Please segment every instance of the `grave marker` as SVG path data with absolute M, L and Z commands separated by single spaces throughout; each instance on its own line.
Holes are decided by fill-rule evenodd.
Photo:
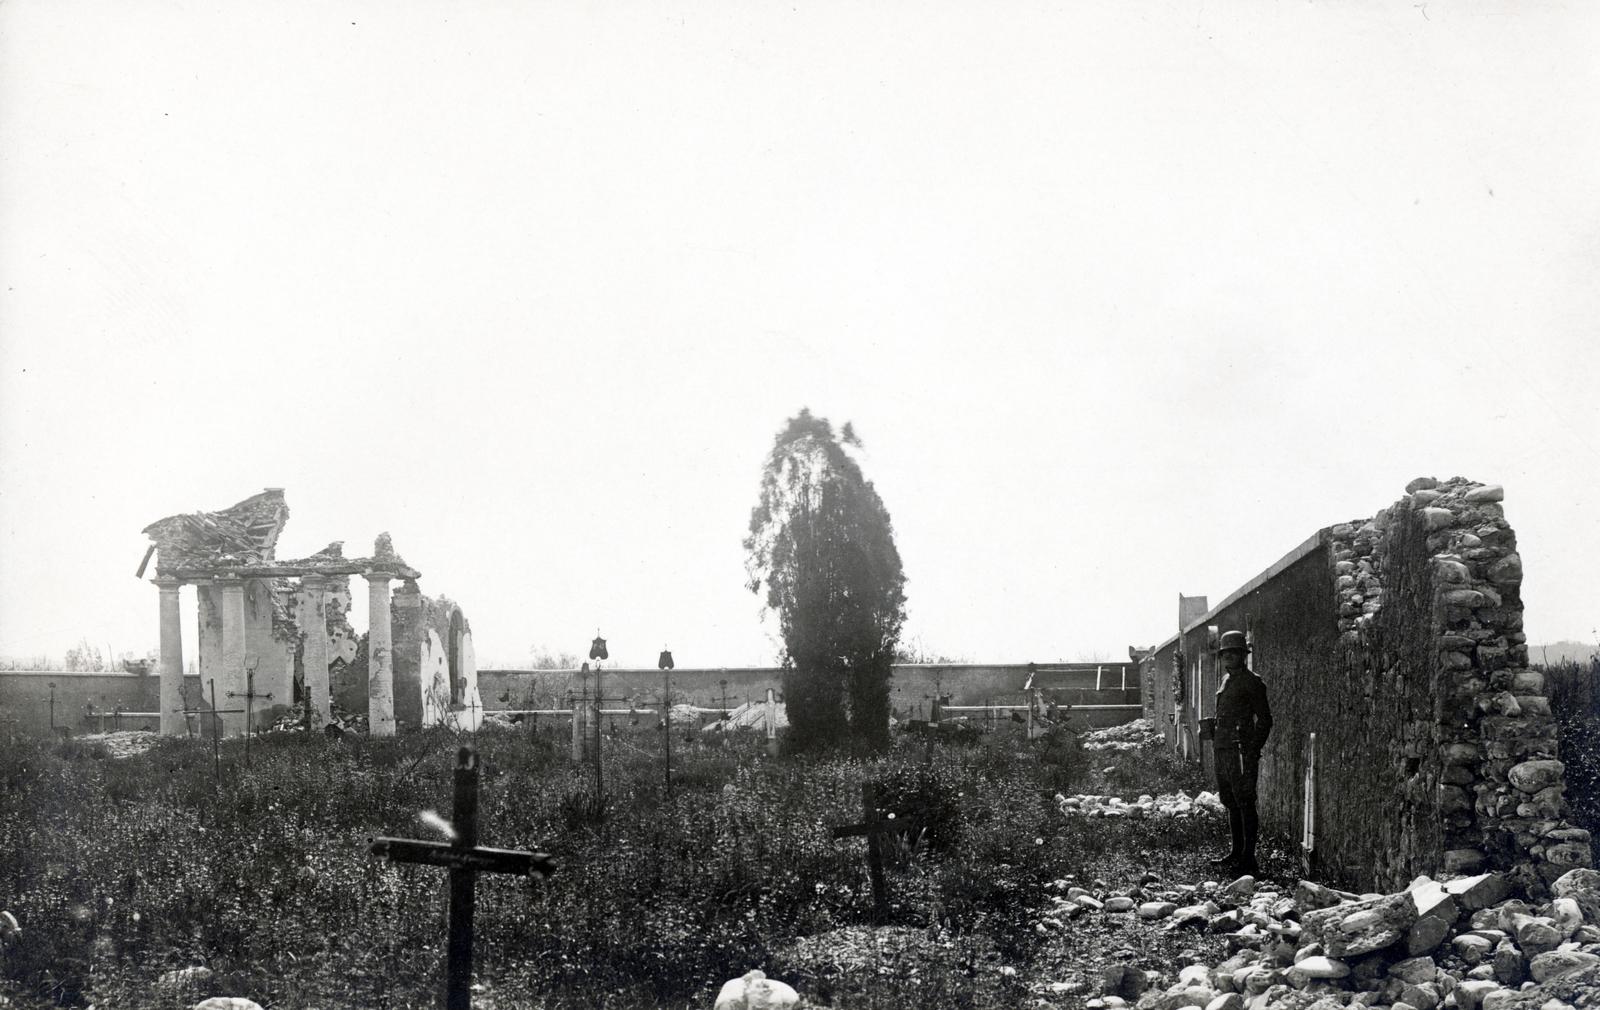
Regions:
M 923 816 L 920 811 L 901 818 L 892 812 L 882 812 L 878 806 L 879 788 L 876 783 L 864 782 L 861 787 L 862 823 L 839 826 L 832 829 L 831 836 L 836 839 L 848 837 L 865 836 L 867 843 L 867 861 L 873 899 L 875 917 L 880 923 L 888 919 L 888 903 L 882 847 L 884 838 L 913 834 L 922 827 Z
M 473 920 L 475 907 L 475 878 L 480 871 L 546 878 L 556 870 L 549 854 L 485 847 L 477 845 L 479 764 L 476 750 L 470 746 L 460 747 L 454 771 L 453 818 L 454 839 L 447 843 L 392 837 L 375 837 L 370 844 L 371 854 L 393 861 L 448 867 L 450 895 L 446 969 L 445 1010 L 471 1010 Z
M 247 670 L 247 688 L 245 692 L 226 692 L 226 696 L 230 698 L 241 697 L 245 699 L 245 713 L 247 717 L 245 731 L 245 766 L 250 767 L 250 739 L 253 734 L 253 701 L 257 698 L 272 699 L 272 693 L 255 693 L 253 685 L 254 665 Z

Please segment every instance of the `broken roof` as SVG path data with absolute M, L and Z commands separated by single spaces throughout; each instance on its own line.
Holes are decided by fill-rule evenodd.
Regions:
M 141 531 L 150 537 L 159 556 L 157 570 L 163 572 L 183 567 L 205 567 L 218 564 L 258 564 L 272 562 L 277 541 L 289 515 L 282 488 L 270 488 L 219 511 L 182 514 L 166 517 L 151 524 Z
M 380 534 L 375 543 L 373 557 L 345 558 L 342 541 L 336 541 L 307 558 L 281 561 L 275 559 L 276 543 L 289 515 L 282 488 L 269 488 L 226 509 L 169 516 L 147 526 L 143 531 L 152 541 L 135 576 L 143 578 L 152 554 L 159 552 L 157 572 L 162 578 L 201 579 L 227 574 L 250 578 L 300 577 L 310 575 L 384 575 L 414 580 L 421 576 L 395 552 L 388 533 Z

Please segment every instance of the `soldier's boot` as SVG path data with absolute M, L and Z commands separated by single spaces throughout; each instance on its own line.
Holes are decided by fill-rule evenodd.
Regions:
M 1253 802 L 1243 808 L 1242 815 L 1242 836 L 1243 846 L 1237 864 L 1238 871 L 1242 874 L 1258 875 L 1260 871 L 1256 858 L 1256 851 L 1259 829 L 1258 815 Z
M 1231 848 L 1227 854 L 1208 860 L 1209 866 L 1232 869 L 1244 853 L 1244 822 L 1242 812 L 1237 806 L 1227 806 L 1230 824 Z

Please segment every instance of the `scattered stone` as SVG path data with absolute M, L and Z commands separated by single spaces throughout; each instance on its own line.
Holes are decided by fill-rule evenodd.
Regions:
M 1484 997 L 1490 993 L 1499 991 L 1501 987 L 1497 982 L 1490 980 L 1471 979 L 1458 984 L 1454 991 L 1458 1010 L 1480 1010 Z
M 1509 939 L 1500 941 L 1493 954 L 1493 977 L 1505 986 L 1516 986 L 1526 979 L 1526 965 L 1522 954 Z
M 1296 964 L 1294 968 L 1312 979 L 1335 979 L 1342 978 L 1350 974 L 1350 967 L 1345 961 L 1318 955 L 1305 958 Z
M 1455 897 L 1461 908 L 1470 911 L 1486 908 L 1504 901 L 1510 895 L 1512 886 L 1509 878 L 1497 873 L 1487 873 L 1461 878 L 1445 882 L 1442 886 L 1445 892 Z
M 1178 907 L 1175 903 L 1168 901 L 1149 901 L 1138 906 L 1138 913 L 1141 918 L 1152 920 L 1163 919 L 1173 914 Z
M 1491 485 L 1483 485 L 1468 491 L 1463 496 L 1463 500 L 1472 503 L 1499 502 L 1504 500 L 1504 488 L 1496 483 Z
M 1529 973 L 1535 983 L 1542 983 L 1552 978 L 1600 965 L 1600 955 L 1578 951 L 1552 950 L 1533 956 L 1529 963 Z
M 1124 964 L 1106 966 L 1102 973 L 1102 992 L 1104 996 L 1130 999 L 1138 999 L 1148 987 L 1148 980 L 1143 972 Z
M 740 978 L 728 981 L 722 987 L 714 1004 L 714 1010 L 785 1010 L 799 1005 L 800 997 L 792 987 L 780 981 L 768 979 L 761 970 L 752 970 Z
M 1585 868 L 1571 869 L 1551 884 L 1551 893 L 1558 898 L 1571 898 L 1578 904 L 1586 922 L 1600 926 L 1600 870 Z
M 260 1005 L 249 999 L 237 997 L 212 997 L 195 1004 L 190 1010 L 264 1010 Z
M 1491 952 L 1494 946 L 1494 942 L 1487 938 L 1472 934 L 1464 934 L 1455 938 L 1452 942 L 1452 947 L 1455 953 L 1466 963 L 1471 966 L 1476 966 Z
M 1238 878 L 1222 890 L 1223 897 L 1234 902 L 1241 902 L 1246 901 L 1255 893 L 1256 885 L 1256 877 L 1246 874 Z
M 1550 918 L 1564 940 L 1572 937 L 1584 923 L 1583 911 L 1575 899 L 1568 897 L 1556 897 L 1551 904 Z
M 1104 909 L 1108 912 L 1119 913 L 1131 911 L 1136 904 L 1132 898 L 1125 896 L 1115 896 L 1107 900 L 1104 904 Z
M 1416 957 L 1395 963 L 1389 969 L 1388 974 L 1406 983 L 1419 984 L 1433 981 L 1437 971 L 1437 965 L 1431 957 Z
M 173 989 L 192 988 L 209 981 L 213 978 L 215 973 L 211 968 L 202 966 L 194 966 L 185 968 L 168 971 L 159 976 L 157 983 L 160 988 Z

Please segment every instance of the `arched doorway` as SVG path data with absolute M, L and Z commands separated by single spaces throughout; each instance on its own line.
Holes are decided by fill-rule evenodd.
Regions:
M 457 608 L 452 610 L 448 638 L 447 650 L 448 658 L 448 669 L 451 703 L 459 706 L 464 703 L 465 680 L 462 668 L 462 655 L 465 632 L 465 623 L 461 610 Z

